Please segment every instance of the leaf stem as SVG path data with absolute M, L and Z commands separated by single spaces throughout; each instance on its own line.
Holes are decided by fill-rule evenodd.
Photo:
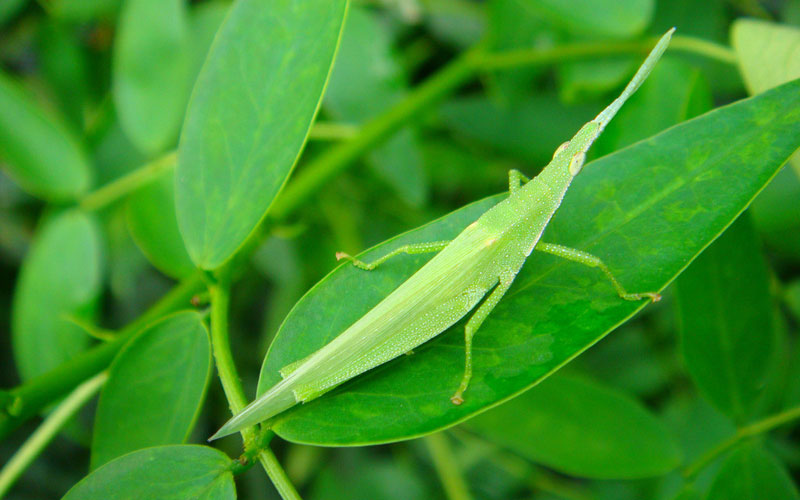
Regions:
M 43 422 L 7 462 L 0 471 L 0 499 L 5 495 L 28 466 L 33 462 L 52 440 L 71 417 L 98 392 L 107 379 L 107 372 L 102 372 L 78 386 L 58 405 L 54 411 L 47 416 Z
M 449 500 L 470 500 L 471 496 L 465 481 L 457 463 L 451 447 L 444 433 L 438 432 L 424 437 L 424 441 L 427 446 L 432 457 L 435 468 L 444 488 L 446 495 Z
M 735 434 L 724 440 L 714 447 L 683 469 L 683 476 L 688 479 L 692 478 L 717 457 L 745 439 L 762 434 L 799 418 L 800 418 L 800 407 L 795 407 L 770 416 L 746 426 L 739 428 Z
M 119 337 L 112 341 L 100 344 L 80 354 L 60 366 L 7 392 L 8 402 L 0 407 L 0 439 L 2 439 L 25 421 L 87 379 L 106 369 L 113 358 L 122 346 L 136 333 L 155 320 L 172 311 L 189 306 L 192 296 L 203 289 L 203 282 L 199 272 L 181 282 L 152 307 L 120 331 Z
M 353 164 L 361 155 L 387 138 L 422 110 L 448 94 L 471 78 L 474 73 L 473 59 L 477 48 L 466 52 L 409 93 L 407 97 L 385 112 L 364 125 L 355 137 L 330 148 L 314 159 L 302 169 L 279 197 L 270 211 L 269 217 L 274 220 L 283 220 L 302 205 L 333 178 Z
M 219 377 L 232 414 L 238 414 L 247 404 L 247 399 L 240 381 L 237 369 L 235 365 L 230 347 L 228 313 L 230 302 L 230 278 L 228 272 L 224 269 L 215 275 L 216 281 L 208 286 L 211 308 L 210 314 L 211 324 L 211 339 L 212 349 Z M 253 428 L 246 428 L 242 433 L 245 443 L 248 444 L 255 436 Z
M 480 54 L 476 59 L 476 65 L 483 70 L 493 70 L 508 69 L 523 66 L 540 65 L 572 60 L 577 60 L 593 57 L 629 54 L 647 53 L 659 39 L 654 37 L 641 40 L 608 42 L 583 42 L 560 45 L 555 47 L 526 49 Z M 736 64 L 736 56 L 732 49 L 703 39 L 688 36 L 674 35 L 671 40 L 670 49 L 691 53 L 713 59 L 726 64 Z
M 228 314 L 230 302 L 230 272 L 226 266 L 215 273 L 215 281 L 208 286 L 211 305 L 211 342 L 218 373 L 227 400 L 232 413 L 237 415 L 248 403 L 233 358 L 230 346 L 228 326 Z M 301 500 L 299 495 L 268 445 L 272 432 L 264 429 L 261 434 L 257 436 L 255 427 L 249 427 L 241 431 L 246 451 L 243 456 L 248 463 L 251 459 L 250 454 L 255 451 L 266 473 L 284 500 Z M 250 464 L 246 463 L 242 467 L 246 467 Z
M 301 500 L 300 496 L 283 468 L 280 464 L 272 451 L 269 447 L 264 447 L 259 452 L 258 457 L 265 471 L 283 500 Z
M 315 122 L 309 133 L 309 140 L 332 141 L 352 139 L 358 134 L 359 128 L 357 125 L 347 123 L 329 122 Z
M 80 203 L 81 208 L 88 211 L 98 210 L 106 207 L 142 187 L 156 180 L 167 171 L 175 167 L 177 159 L 177 153 L 172 151 L 109 183 L 86 195 Z

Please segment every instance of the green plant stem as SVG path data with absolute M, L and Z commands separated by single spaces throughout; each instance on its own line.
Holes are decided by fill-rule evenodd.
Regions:
M 88 211 L 98 210 L 108 206 L 140 188 L 156 180 L 167 171 L 175 167 L 177 159 L 177 153 L 173 151 L 121 177 L 86 195 L 80 203 L 81 208 Z
M 319 121 L 315 122 L 309 133 L 309 140 L 332 141 L 344 140 L 351 139 L 357 135 L 359 130 L 358 126 L 353 124 L 332 122 L 323 122 Z
M 210 316 L 211 322 L 211 339 L 212 349 L 219 377 L 232 414 L 238 414 L 247 404 L 247 398 L 244 392 L 233 358 L 230 346 L 228 323 L 228 313 L 230 302 L 230 281 L 226 271 L 217 275 L 216 282 L 208 286 L 211 308 Z M 251 442 L 255 435 L 253 428 L 248 428 L 241 432 L 246 445 Z
M 258 458 L 262 466 L 283 500 L 301 500 L 300 496 L 291 482 L 286 473 L 269 447 L 264 447 L 259 451 Z
M 611 42 L 586 42 L 566 44 L 544 49 L 525 49 L 492 53 L 484 53 L 475 58 L 475 63 L 481 70 L 492 70 L 509 69 L 524 66 L 550 64 L 558 62 L 584 59 L 592 57 L 613 56 L 617 55 L 647 53 L 656 42 L 658 38 L 649 38 L 644 40 Z M 703 39 L 688 36 L 674 35 L 671 40 L 669 49 L 698 55 L 719 61 L 726 64 L 737 64 L 736 56 L 732 49 Z
M 446 495 L 449 500 L 471 500 L 468 488 L 457 463 L 451 447 L 445 434 L 441 432 L 428 435 L 423 439 L 427 446 L 432 457 L 435 468 L 444 488 Z
M 240 412 L 248 403 L 233 358 L 230 346 L 228 326 L 228 313 L 230 302 L 230 273 L 224 268 L 215 274 L 216 281 L 208 286 L 211 305 L 211 341 L 218 374 L 231 411 L 234 415 Z M 245 458 L 242 467 L 248 467 L 253 454 L 257 452 L 257 457 L 268 476 L 284 500 L 300 500 L 300 497 L 268 445 L 272 432 L 266 429 L 261 435 L 256 434 L 255 427 L 241 430 L 246 452 L 240 459 Z
M 285 220 L 287 216 L 301 206 L 332 179 L 346 169 L 367 151 L 379 144 L 424 109 L 448 94 L 475 75 L 473 61 L 477 48 L 468 51 L 410 92 L 406 98 L 377 117 L 365 124 L 354 138 L 330 148 L 317 157 L 302 169 L 279 197 L 270 211 L 269 216 L 271 220 Z
M 800 418 L 800 407 L 795 407 L 765 418 L 752 424 L 739 428 L 736 433 L 702 455 L 683 470 L 683 476 L 688 479 L 692 478 L 711 462 L 716 458 L 743 440 L 752 437 L 765 433 L 773 429 Z
M 7 462 L 0 471 L 0 499 L 5 495 L 28 466 L 33 462 L 52 440 L 71 417 L 98 392 L 107 379 L 107 372 L 102 372 L 81 384 L 58 405 L 53 412 L 48 415 L 43 422 Z
M 38 413 L 44 408 L 66 394 L 82 382 L 106 369 L 115 355 L 129 338 L 153 321 L 172 311 L 189 306 L 193 295 L 203 290 L 204 284 L 199 273 L 184 280 L 147 311 L 120 331 L 119 337 L 110 342 L 100 344 L 80 354 L 62 365 L 7 392 L 9 402 L 0 409 L 0 439 L 2 439 L 25 421 Z

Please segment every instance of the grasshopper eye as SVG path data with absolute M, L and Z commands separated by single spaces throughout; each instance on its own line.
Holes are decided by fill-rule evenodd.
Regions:
M 553 158 L 557 157 L 559 154 L 566 150 L 570 143 L 569 141 L 563 143 L 558 147 L 554 153 Z
M 572 176 L 576 176 L 581 170 L 585 162 L 586 156 L 586 152 L 579 152 L 573 156 L 569 164 L 569 171 Z

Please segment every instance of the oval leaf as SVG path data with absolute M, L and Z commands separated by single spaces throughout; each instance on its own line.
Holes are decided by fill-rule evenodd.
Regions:
M 669 472 L 680 463 L 681 455 L 677 444 L 662 423 L 637 401 L 616 390 L 577 377 L 555 375 L 521 396 L 475 418 L 466 424 L 469 429 L 531 460 L 569 475 L 602 479 L 628 479 L 660 475 Z
M 132 500 L 149 499 L 172 500 L 232 500 L 236 498 L 235 487 L 230 469 L 231 460 L 227 455 L 211 447 L 191 445 L 174 445 L 143 449 L 123 456 L 110 462 L 91 473 L 67 492 L 62 500 Z
M 188 80 L 191 61 L 186 0 L 126 0 L 120 18 L 118 32 L 114 47 L 113 70 L 113 96 L 121 125 L 133 143 L 143 151 L 152 154 L 161 152 L 176 140 L 190 90 Z
M 800 497 L 790 477 L 781 463 L 773 456 L 757 444 L 749 443 L 739 447 L 727 458 L 714 480 L 708 493 L 707 500 L 744 500 L 759 499 L 782 500 L 798 500 Z
M 212 270 L 226 261 L 246 239 L 261 219 L 284 183 L 301 150 L 318 107 L 333 60 L 344 19 L 346 0 L 311 0 L 299 3 L 286 0 L 240 0 L 234 5 L 219 32 L 195 87 L 182 133 L 176 181 L 176 197 L 179 226 L 190 255 L 197 266 Z
M 12 310 L 12 344 L 19 371 L 24 381 L 53 369 L 83 350 L 89 343 L 90 337 L 70 319 L 86 318 L 93 310 L 101 289 L 101 238 L 95 222 L 82 212 L 70 211 L 55 217 L 42 225 L 22 266 L 14 294 Z
M 29 94 L 0 71 L 0 156 L 10 175 L 26 190 L 34 195 L 50 201 L 61 201 L 74 199 L 86 192 L 91 182 L 91 173 L 87 158 L 78 141 L 63 123 L 40 107 Z
M 129 197 L 127 208 L 128 225 L 135 242 L 151 262 L 164 273 L 175 278 L 185 277 L 196 269 L 187 252 L 179 231 L 175 210 L 174 195 L 174 178 L 169 171 L 157 180 L 139 189 Z
M 635 36 L 643 31 L 649 24 L 653 14 L 655 4 L 652 0 L 539 0 L 535 2 L 526 2 L 529 9 L 537 13 L 552 24 L 572 34 L 622 38 Z
M 91 459 L 92 470 L 117 457 L 139 449 L 153 446 L 182 443 L 188 438 L 201 407 L 211 370 L 211 360 L 208 333 L 200 315 L 194 312 L 180 312 L 166 318 L 138 334 L 118 353 L 109 370 L 109 377 L 102 391 L 96 414 Z
M 676 293 L 680 322 L 682 353 L 688 370 L 703 395 L 722 412 L 740 422 L 750 415 L 763 390 L 771 368 L 778 340 L 770 291 L 770 279 L 757 236 L 748 217 L 743 216 L 703 253 L 676 281 Z
M 542 238 L 600 255 L 628 290 L 649 291 L 662 289 L 740 213 L 800 144 L 800 80 L 691 120 L 619 152 L 591 163 L 577 179 Z M 547 255 L 535 255 L 526 264 L 510 290 L 482 326 L 475 338 L 474 373 L 464 405 L 454 406 L 449 399 L 463 374 L 463 321 L 409 355 L 367 373 L 320 398 L 287 412 L 275 424 L 275 431 L 289 441 L 343 445 L 383 442 L 413 437 L 450 426 L 527 389 L 585 350 L 646 304 L 620 301 L 607 280 L 597 271 Z M 279 369 L 323 346 L 370 309 L 428 260 L 428 256 L 402 256 L 369 273 L 344 264 L 308 292 L 286 319 L 265 360 L 259 384 L 259 394 L 279 380 Z M 364 254 L 369 261 L 404 243 L 450 239 L 503 196 L 498 196 L 469 205 L 439 220 L 386 242 Z M 715 200 L 711 211 L 708 200 Z

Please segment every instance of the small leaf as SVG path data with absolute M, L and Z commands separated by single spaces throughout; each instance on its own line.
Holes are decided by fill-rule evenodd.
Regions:
M 629 290 L 649 291 L 662 289 L 737 217 L 800 144 L 800 80 L 758 96 L 715 110 L 585 166 L 542 238 L 599 255 Z M 621 301 L 599 271 L 541 254 L 533 255 L 475 337 L 474 372 L 464 405 L 454 406 L 449 400 L 463 372 L 463 321 L 419 348 L 410 356 L 403 356 L 349 382 L 322 397 L 291 410 L 278 419 L 273 430 L 289 441 L 323 444 L 352 445 L 406 439 L 448 427 L 528 389 L 592 345 L 646 304 Z M 369 310 L 432 257 L 428 256 L 399 256 L 371 273 L 344 264 L 306 293 L 285 320 L 265 360 L 259 384 L 259 395 L 279 379 L 278 370 L 322 347 Z M 504 196 L 497 196 L 473 203 L 438 220 L 375 247 L 362 257 L 369 261 L 404 243 L 443 240 L 452 238 Z
M 168 172 L 157 180 L 138 190 L 130 196 L 127 206 L 127 220 L 132 235 L 137 245 L 152 263 L 160 270 L 171 277 L 178 278 L 184 277 L 196 270 L 186 250 L 180 234 L 175 213 L 174 194 L 174 177 Z
M 90 337 L 71 321 L 70 317 L 87 318 L 94 308 L 101 289 L 101 238 L 98 227 L 90 217 L 77 211 L 70 211 L 54 217 L 42 224 L 37 233 L 31 248 L 23 263 L 15 290 L 12 311 L 12 343 L 15 359 L 22 379 L 27 380 L 53 369 L 88 347 Z
M 741 71 L 750 94 L 756 94 L 800 77 L 800 28 L 754 19 L 738 19 L 731 26 L 731 41 L 738 58 Z M 796 153 L 790 161 L 800 176 L 800 153 Z
M 231 459 L 222 452 L 206 446 L 186 445 L 174 445 L 143 449 L 120 457 L 95 470 L 68 491 L 62 500 L 133 500 L 148 499 L 171 500 L 234 500 L 236 496 L 233 476 L 230 470 Z
M 520 396 L 467 422 L 467 428 L 535 462 L 572 476 L 602 479 L 631 479 L 666 474 L 680 463 L 681 455 L 677 444 L 663 424 L 637 401 L 614 389 L 578 377 L 556 375 Z
M 195 422 L 204 397 L 211 370 L 210 345 L 207 331 L 200 315 L 194 312 L 181 312 L 169 316 L 136 335 L 116 356 L 109 370 L 109 377 L 101 394 L 96 414 L 91 454 L 91 469 L 95 469 L 113 459 L 141 448 L 185 442 Z
M 767 269 L 757 236 L 748 218 L 743 216 L 695 260 L 676 282 L 676 294 L 679 313 L 683 357 L 689 372 L 703 395 L 721 411 L 739 422 L 746 420 L 762 392 L 766 379 L 770 372 L 777 343 L 777 338 Z
M 191 60 L 189 45 L 189 32 L 185 0 L 126 0 L 120 17 L 113 57 L 113 94 L 121 125 L 132 141 L 143 151 L 152 155 L 161 152 L 176 140 L 183 117 L 189 92 L 188 78 Z
M 400 65 L 392 53 L 391 40 L 386 31 L 371 12 L 361 7 L 352 7 L 349 12 L 340 48 L 325 95 L 324 106 L 335 119 L 347 123 L 363 123 L 399 101 L 406 93 L 406 78 Z M 404 128 L 367 155 L 367 160 L 378 176 L 396 190 L 407 203 L 418 206 L 425 202 L 428 188 L 415 134 L 411 128 Z
M 39 106 L 30 95 L 7 75 L 0 71 L 0 156 L 11 177 L 30 193 L 49 201 L 62 201 L 74 199 L 86 192 L 91 182 L 91 173 L 87 158 L 77 139 L 62 122 Z
M 346 0 L 311 0 L 299 3 L 286 0 L 241 0 L 234 4 L 218 34 L 195 87 L 182 133 L 176 182 L 176 198 L 179 226 L 190 256 L 199 267 L 212 270 L 224 263 L 243 243 L 261 219 L 284 183 L 301 150 L 318 107 L 333 60 L 344 19 Z
M 781 500 L 798 500 L 800 496 L 787 472 L 781 463 L 771 454 L 755 443 L 748 443 L 739 446 L 726 460 L 714 480 L 707 496 L 707 500 L 749 500 L 758 499 Z

